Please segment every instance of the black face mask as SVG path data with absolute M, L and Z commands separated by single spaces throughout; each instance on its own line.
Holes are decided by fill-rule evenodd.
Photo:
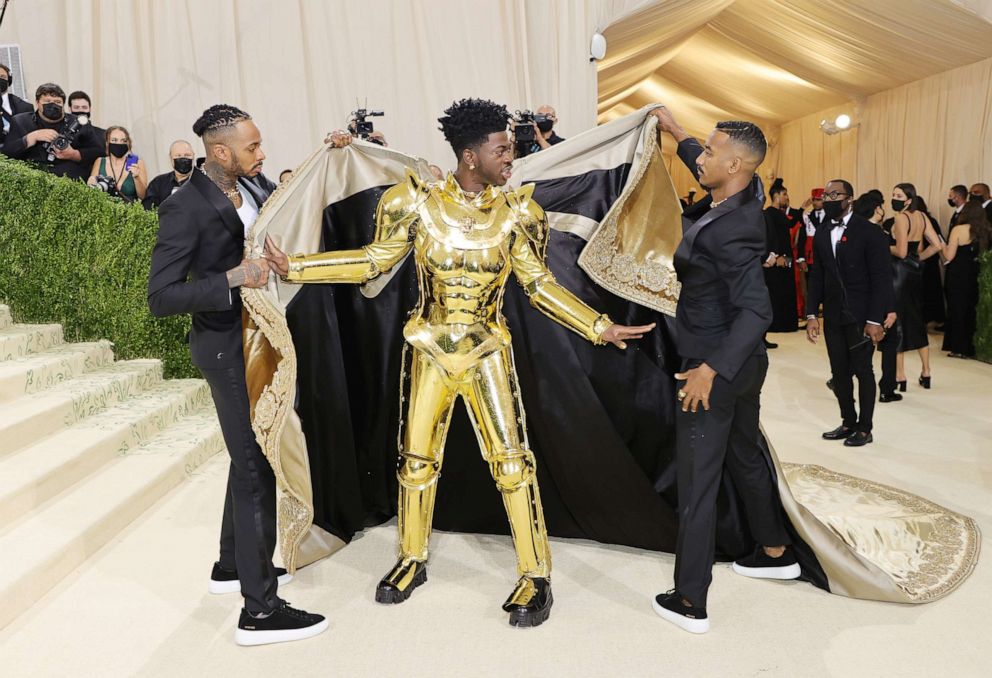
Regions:
M 542 133 L 546 133 L 552 130 L 554 125 L 554 121 L 549 119 L 543 120 L 537 123 L 538 128 Z
M 183 175 L 188 174 L 193 170 L 193 159 L 191 158 L 180 157 L 173 160 L 173 166 L 176 172 Z
M 907 204 L 907 200 L 903 200 L 891 199 L 891 205 L 894 211 L 901 212 Z
M 110 154 L 117 158 L 123 158 L 129 151 L 128 144 L 124 143 L 111 143 L 107 145 Z
M 843 204 L 844 200 L 825 200 L 823 203 L 823 208 L 826 219 L 833 221 L 837 221 L 841 219 L 845 213 L 845 210 Z
M 979 202 L 983 201 L 983 196 L 976 194 L 970 194 L 969 199 L 970 200 L 975 201 L 979 201 Z
M 953 208 L 958 207 L 952 199 L 948 199 L 947 202 L 949 206 Z
M 60 121 L 64 116 L 64 110 L 62 105 L 54 103 L 45 103 L 42 107 L 42 113 L 45 118 L 51 121 Z
M 0 94 L 5 93 L 8 89 L 10 83 L 8 79 L 0 78 Z

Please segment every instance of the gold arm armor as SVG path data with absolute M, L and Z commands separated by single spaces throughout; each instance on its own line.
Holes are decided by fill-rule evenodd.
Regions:
M 558 283 L 546 266 L 545 258 L 549 235 L 549 226 L 543 209 L 531 198 L 534 188 L 534 184 L 529 184 L 516 191 L 507 193 L 507 202 L 518 216 L 517 225 L 512 233 L 510 251 L 513 270 L 533 306 L 552 319 L 598 345 L 605 344 L 602 335 L 614 322 L 606 315 L 598 313 Z
M 427 198 L 430 189 L 407 167 L 405 180 L 390 188 L 382 195 L 376 210 L 376 234 L 372 243 L 358 250 L 341 250 L 308 255 L 293 255 L 289 257 L 289 270 L 283 280 L 296 283 L 314 282 L 349 283 L 363 284 L 390 270 L 408 253 L 412 246 L 412 227 L 418 218 L 418 208 Z

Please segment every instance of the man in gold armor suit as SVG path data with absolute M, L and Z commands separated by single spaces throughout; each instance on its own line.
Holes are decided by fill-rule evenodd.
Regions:
M 537 309 L 595 344 L 613 343 L 625 349 L 624 340 L 639 338 L 654 326 L 618 326 L 557 284 L 544 262 L 549 228 L 543 211 L 531 198 L 533 184 L 511 192 L 498 189 L 508 181 L 512 165 L 512 145 L 506 131 L 509 116 L 506 108 L 485 100 L 467 99 L 453 104 L 439 121 L 458 158 L 458 169 L 442 181 L 425 183 L 409 172 L 405 181 L 387 190 L 377 205 L 375 241 L 361 249 L 288 257 L 266 238 L 266 258 L 288 282 L 365 283 L 396 266 L 413 248 L 421 298 L 404 329 L 403 405 L 406 409 L 405 425 L 401 427 L 398 472 L 399 561 L 377 586 L 376 600 L 381 603 L 403 603 L 426 579 L 429 535 L 447 431 L 456 397 L 464 398 L 486 460 L 501 494 L 510 524 L 517 558 L 519 581 L 503 607 L 513 626 L 538 626 L 548 618 L 553 600 L 550 585 L 551 559 L 536 476 L 534 455 L 529 448 L 508 330 L 501 311 L 504 287 L 511 269 Z

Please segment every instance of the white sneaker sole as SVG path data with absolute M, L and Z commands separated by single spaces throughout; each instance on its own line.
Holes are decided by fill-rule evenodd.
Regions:
M 216 581 L 211 579 L 208 583 L 208 592 L 212 594 L 219 595 L 234 593 L 240 593 L 241 589 L 240 580 L 220 581 Z M 292 574 L 287 573 L 277 578 L 278 585 L 282 586 L 287 584 L 293 580 Z
M 761 579 L 790 580 L 798 578 L 801 574 L 801 569 L 798 563 L 780 567 L 771 567 L 751 568 L 739 565 L 736 561 L 732 565 L 733 571 L 743 576 Z
M 688 632 L 695 634 L 706 634 L 710 629 L 709 619 L 692 619 L 671 611 L 657 603 L 653 598 L 652 605 L 655 612 L 661 617 Z
M 329 626 L 328 619 L 324 620 L 312 626 L 296 629 L 261 631 L 250 631 L 237 628 L 235 632 L 235 642 L 240 646 L 254 646 L 295 641 L 310 638 L 324 632 Z

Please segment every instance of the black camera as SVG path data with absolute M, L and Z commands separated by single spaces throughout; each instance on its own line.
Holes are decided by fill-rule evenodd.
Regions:
M 383 111 L 370 110 L 365 108 L 361 108 L 351 112 L 352 120 L 349 125 L 349 131 L 355 136 L 367 141 L 381 144 L 380 140 L 370 137 L 374 131 L 373 122 L 367 119 L 371 117 L 381 117 L 385 115 Z
M 112 197 L 120 197 L 120 193 L 114 178 L 106 175 L 98 175 L 95 179 L 95 184 L 94 188 L 103 192 Z
M 514 123 L 513 126 L 514 140 L 518 142 L 531 142 L 535 141 L 535 131 L 533 125 L 536 123 L 538 130 L 543 133 L 550 132 L 554 125 L 554 122 L 549 116 L 541 114 L 536 114 L 528 110 L 523 111 L 516 111 L 513 119 Z
M 47 161 L 51 163 L 55 161 L 57 152 L 63 151 L 69 148 L 75 140 L 83 126 L 89 124 L 88 116 L 84 115 L 78 115 L 71 118 L 67 117 L 68 123 L 63 125 L 63 128 L 58 137 L 47 144 Z

